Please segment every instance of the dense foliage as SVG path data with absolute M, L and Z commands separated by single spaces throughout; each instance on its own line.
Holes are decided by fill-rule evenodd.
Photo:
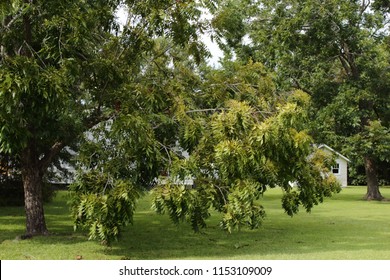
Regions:
M 87 228 L 90 239 L 98 239 L 107 244 L 119 236 L 123 227 L 132 221 L 137 199 L 147 190 L 153 189 L 153 206 L 159 213 L 168 212 L 174 222 L 188 220 L 196 231 L 206 226 L 206 220 L 213 208 L 224 214 L 221 226 L 229 231 L 245 226 L 256 229 L 261 223 L 266 211 L 257 200 L 268 188 L 281 187 L 285 193 L 281 203 L 287 214 L 294 215 L 302 207 L 307 211 L 339 190 L 339 184 L 328 172 L 333 160 L 315 148 L 311 132 L 310 108 L 319 102 L 318 96 L 310 96 L 304 88 L 293 89 L 280 87 L 280 69 L 297 66 L 297 62 L 287 60 L 285 64 L 276 63 L 279 56 L 272 52 L 256 52 L 256 47 L 263 46 L 259 38 L 255 49 L 243 45 L 241 40 L 248 30 L 243 17 L 251 14 L 238 2 L 226 6 L 231 10 L 223 10 L 218 1 L 178 1 L 174 0 L 140 1 L 101 0 L 97 1 L 65 1 L 1 1 L 0 23 L 0 152 L 19 164 L 23 183 L 28 235 L 47 234 L 42 201 L 43 179 L 50 166 L 73 155 L 77 169 L 75 181 L 70 187 L 72 215 L 76 228 Z M 216 38 L 222 43 L 226 40 L 225 50 L 235 49 L 238 55 L 237 61 L 228 56 L 219 69 L 211 69 L 203 63 L 209 54 L 200 41 L 200 35 L 208 30 L 209 24 L 201 15 L 205 8 L 215 15 Z M 127 21 L 122 27 L 115 19 L 115 13 L 121 4 L 126 9 Z M 371 131 L 376 135 L 387 134 L 380 122 L 370 122 L 378 128 Z M 245 55 L 252 52 L 255 61 L 260 54 L 269 56 L 269 61 L 255 62 Z M 278 52 L 276 41 L 268 40 L 269 47 Z M 250 34 L 254 39 L 258 33 L 255 28 Z M 185 182 L 192 180 L 194 184 L 190 186 Z M 234 10 L 243 12 L 238 17 Z
M 194 229 L 198 230 L 206 225 L 205 221 L 208 217 L 212 208 L 224 214 L 220 225 L 229 231 L 245 226 L 256 228 L 261 224 L 265 211 L 258 201 L 268 188 L 281 187 L 284 191 L 282 205 L 288 215 L 292 215 L 298 212 L 300 205 L 309 211 L 326 197 L 339 190 L 339 185 L 333 176 L 327 176 L 332 160 L 313 148 L 313 141 L 306 131 L 308 120 L 307 111 L 310 101 L 309 96 L 301 91 L 297 91 L 280 95 L 275 92 L 271 78 L 260 63 L 243 64 L 227 62 L 222 69 L 209 71 L 205 76 L 205 82 L 202 86 L 204 91 L 197 92 L 197 108 L 190 108 L 191 104 L 183 104 L 181 124 L 183 132 L 180 139 L 180 145 L 190 151 L 189 158 L 177 158 L 172 164 L 169 177 L 154 190 L 154 208 L 161 213 L 168 212 L 173 221 L 188 220 Z M 190 187 L 184 185 L 186 178 L 193 178 L 195 184 Z
M 196 19 L 201 15 L 197 3 L 176 1 L 126 1 L 110 0 L 88 1 L 75 0 L 67 1 L 17 0 L 13 1 L 1 1 L 0 22 L 0 151 L 19 163 L 24 187 L 27 235 L 48 234 L 45 222 L 42 201 L 42 186 L 43 178 L 51 164 L 55 161 L 66 146 L 72 146 L 76 151 L 84 133 L 100 124 L 116 118 L 121 103 L 134 106 L 128 113 L 136 116 L 135 110 L 139 110 L 138 115 L 143 121 L 144 113 L 141 109 L 149 110 L 133 99 L 137 94 L 138 74 L 144 70 L 145 64 L 153 64 L 158 55 L 152 57 L 148 54 L 154 47 L 156 38 L 162 36 L 169 37 L 173 45 L 188 49 L 188 54 L 195 60 L 199 61 L 205 56 L 205 50 L 198 40 L 199 32 L 202 28 L 202 23 Z M 129 14 L 127 23 L 122 29 L 115 19 L 115 13 L 120 5 L 125 5 Z M 206 1 L 208 6 L 212 8 L 212 1 Z
M 227 38 L 224 48 L 234 53 L 243 60 L 251 59 L 262 62 L 268 67 L 275 70 L 278 88 L 286 89 L 297 88 L 309 93 L 312 99 L 311 118 L 315 120 L 311 132 L 317 142 L 326 143 L 349 156 L 355 169 L 360 165 L 364 166 L 367 185 L 367 199 L 382 199 L 378 186 L 378 171 L 385 170 L 390 159 L 389 116 L 390 109 L 389 96 L 389 65 L 390 61 L 389 36 L 389 13 L 387 1 L 345 1 L 341 0 L 285 1 L 225 1 L 221 12 L 217 13 L 214 22 L 218 35 Z M 239 17 L 245 28 L 239 31 L 224 18 L 226 13 L 235 14 L 230 19 Z M 235 36 L 235 42 L 228 39 Z

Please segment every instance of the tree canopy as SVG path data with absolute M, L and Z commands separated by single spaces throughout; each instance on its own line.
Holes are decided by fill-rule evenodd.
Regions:
M 310 134 L 319 142 L 324 142 L 342 151 L 353 159 L 355 166 L 364 163 L 368 187 L 366 199 L 382 199 L 378 186 L 378 165 L 385 161 L 389 161 L 389 88 L 389 22 L 388 5 L 386 1 L 353 1 L 331 0 L 324 1 L 314 0 L 312 1 L 227 1 L 222 10 L 227 10 L 231 13 L 238 13 L 245 27 L 245 31 L 239 33 L 225 21 L 221 22 L 224 12 L 217 14 L 214 24 L 220 35 L 227 37 L 236 36 L 236 44 L 229 43 L 226 48 L 235 52 L 239 58 L 245 60 L 249 58 L 263 63 L 268 67 L 275 70 L 278 88 L 289 89 L 294 88 L 302 90 L 311 95 L 313 104 L 311 118 L 316 120 Z
M 47 234 L 42 201 L 42 180 L 49 167 L 69 145 L 75 150 L 78 169 L 74 184 L 70 185 L 72 214 L 76 227 L 87 227 L 90 239 L 99 239 L 107 243 L 118 237 L 124 225 L 131 223 L 137 199 L 147 190 L 153 189 L 153 206 L 159 213 L 168 212 L 174 222 L 188 220 L 196 231 L 205 226 L 212 207 L 223 214 L 222 227 L 230 231 L 245 225 L 255 229 L 260 225 L 265 213 L 257 199 L 269 188 L 280 187 L 284 190 L 282 205 L 288 215 L 296 214 L 301 206 L 307 211 L 340 189 L 334 177 L 327 175 L 333 160 L 313 147 L 313 138 L 309 135 L 311 103 L 319 102 L 302 88 L 292 90 L 279 87 L 272 79 L 279 65 L 247 59 L 238 60 L 226 59 L 220 69 L 211 69 L 203 63 L 208 54 L 199 37 L 209 25 L 201 19 L 202 9 L 217 12 L 217 1 L 120 1 L 110 0 L 88 1 L 81 0 L 63 1 L 1 1 L 0 64 L 0 152 L 8 156 L 20 166 L 24 186 L 27 235 Z M 221 39 L 231 33 L 222 31 L 240 21 L 242 17 L 232 18 L 228 12 L 218 24 L 229 21 L 218 35 Z M 127 23 L 121 27 L 114 18 L 120 4 L 127 9 Z M 228 41 L 229 47 L 241 48 L 241 40 L 233 35 Z M 195 183 L 190 189 L 182 181 L 191 177 Z M 233 29 L 241 37 L 240 28 Z
M 201 15 L 198 6 L 194 2 L 164 1 L 120 1 L 112 0 L 90 1 L 42 1 L 38 0 L 24 1 L 1 1 L 0 20 L 1 24 L 0 41 L 0 152 L 11 155 L 14 160 L 19 162 L 24 184 L 27 221 L 27 235 L 47 234 L 42 205 L 41 192 L 42 179 L 48 168 L 65 146 L 76 144 L 85 132 L 100 124 L 116 117 L 121 102 L 130 104 L 130 99 L 137 103 L 133 80 L 143 71 L 145 59 L 155 60 L 147 54 L 154 48 L 156 38 L 163 35 L 170 38 L 172 44 L 188 49 L 189 56 L 200 62 L 206 51 L 198 40 L 199 31 L 202 27 L 202 23 L 196 19 Z M 129 15 L 127 23 L 122 30 L 115 19 L 115 13 L 120 4 L 125 5 Z

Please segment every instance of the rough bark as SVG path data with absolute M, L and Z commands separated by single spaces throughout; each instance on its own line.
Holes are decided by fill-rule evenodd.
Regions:
M 26 236 L 47 235 L 48 232 L 45 220 L 43 204 L 42 188 L 43 182 L 43 173 L 40 167 L 38 158 L 35 155 L 31 148 L 26 148 L 23 153 L 22 158 L 22 176 L 24 189 L 25 203 L 26 225 Z
M 21 168 L 24 191 L 26 222 L 26 237 L 29 237 L 37 235 L 47 235 L 48 233 L 44 214 L 42 189 L 43 183 L 43 168 L 40 162 L 34 139 L 31 139 L 26 147 L 21 154 Z M 20 48 L 20 55 L 31 57 L 32 55 L 31 51 L 32 45 L 32 28 L 31 15 L 24 14 L 23 17 L 24 41 Z M 34 1 L 32 0 L 24 0 L 24 3 L 32 5 Z M 32 135 L 34 135 L 34 129 L 31 128 Z
M 367 200 L 380 200 L 384 199 L 379 190 L 379 186 L 377 174 L 377 169 L 376 164 L 374 158 L 369 156 L 365 156 L 364 161 L 365 170 L 367 182 L 367 192 L 364 198 Z

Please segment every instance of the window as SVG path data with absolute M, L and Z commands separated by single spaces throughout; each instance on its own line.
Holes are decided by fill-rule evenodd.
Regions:
M 336 163 L 336 165 L 331 168 L 333 174 L 339 174 L 340 169 L 339 164 L 340 163 Z

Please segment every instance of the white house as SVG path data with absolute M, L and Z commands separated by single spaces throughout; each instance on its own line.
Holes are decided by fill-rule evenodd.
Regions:
M 350 160 L 349 159 L 325 144 L 322 144 L 317 147 L 321 149 L 327 153 L 332 154 L 336 156 L 335 160 L 336 162 L 335 166 L 332 167 L 331 171 L 333 174 L 341 184 L 342 187 L 347 187 L 348 183 L 347 184 L 348 166 L 348 162 L 350 162 Z

